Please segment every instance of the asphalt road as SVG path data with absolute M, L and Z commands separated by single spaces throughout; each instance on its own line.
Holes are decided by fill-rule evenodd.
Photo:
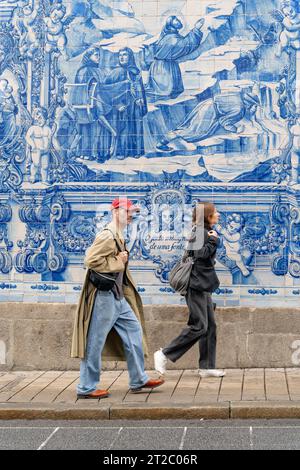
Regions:
M 267 449 L 300 450 L 300 420 L 274 420 L 266 421 L 262 420 L 254 421 L 241 420 L 227 421 L 210 420 L 186 421 L 87 421 L 35 421 L 0 421 L 0 450 L 128 450 L 216 450 L 246 450 Z

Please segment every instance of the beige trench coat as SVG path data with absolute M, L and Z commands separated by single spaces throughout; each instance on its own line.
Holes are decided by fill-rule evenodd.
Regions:
M 85 354 L 88 331 L 95 298 L 97 290 L 89 280 L 87 270 L 75 317 L 73 332 L 71 351 L 71 357 L 78 358 L 84 358 Z M 98 234 L 93 244 L 87 251 L 85 261 L 85 266 L 99 272 L 117 272 L 124 271 L 125 267 L 122 261 L 117 258 L 118 250 L 112 234 L 107 229 Z M 127 264 L 126 269 L 126 273 L 128 281 L 128 285 L 123 285 L 124 296 L 141 324 L 143 332 L 143 346 L 145 356 L 148 356 L 148 352 L 145 329 L 145 324 L 142 301 L 138 293 Z M 125 360 L 124 352 L 121 339 L 113 328 L 108 336 L 102 356 L 103 359 L 110 360 Z M 117 231 L 115 226 L 112 223 L 107 226 L 113 232 L 121 247 L 125 246 L 121 236 Z

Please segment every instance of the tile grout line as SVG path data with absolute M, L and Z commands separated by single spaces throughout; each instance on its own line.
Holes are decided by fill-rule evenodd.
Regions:
M 125 395 L 121 401 L 122 405 L 125 400 L 130 391 L 130 390 L 129 386 L 125 394 Z M 119 375 L 111 385 L 109 388 L 118 380 L 125 371 L 125 369 L 123 369 Z M 100 401 L 99 399 L 98 402 Z
M 44 391 L 47 387 L 51 385 L 57 380 L 64 374 L 64 371 L 62 371 L 62 373 L 57 377 L 50 382 L 42 389 L 34 395 L 30 401 L 34 400 L 34 398 Z
M 54 399 L 53 398 L 52 403 L 54 403 L 57 398 L 69 387 L 74 384 L 75 381 L 76 383 L 76 379 L 77 381 L 79 377 L 79 373 L 78 372 L 78 376 L 70 383 L 61 391 L 60 391 L 58 395 L 56 395 Z M 76 404 L 77 399 L 75 402 Z
M 243 399 L 244 390 L 245 376 L 245 369 L 242 369 L 243 371 L 242 383 L 241 390 L 241 394 L 240 401 L 244 400 Z
M 107 389 L 109 392 L 111 388 L 114 384 L 121 376 L 125 371 L 124 369 L 121 370 L 116 372 L 120 372 L 119 374 L 113 381 L 109 386 Z M 99 405 L 102 399 L 99 398 L 97 401 L 98 405 Z M 76 403 L 81 399 L 77 398 L 76 401 Z M 110 406 L 109 408 L 109 417 L 110 415 Z M 127 394 L 126 395 L 127 397 Z M 110 417 L 109 418 L 110 420 Z
M 124 369 L 121 370 L 116 372 L 120 372 L 119 374 L 113 381 L 109 386 L 107 389 L 108 391 L 112 386 L 120 377 L 123 373 L 124 371 Z
M 198 391 L 200 386 L 201 380 L 202 379 L 200 375 L 199 376 L 199 380 L 194 394 L 193 401 L 194 403 L 197 395 L 197 393 Z
M 165 383 L 167 383 L 167 379 L 166 374 L 161 374 L 159 377 L 164 379 L 165 381 Z M 151 394 L 153 391 L 153 390 L 152 388 L 147 398 L 146 402 L 148 402 L 149 397 L 150 399 Z M 171 399 L 173 392 L 174 394 L 174 389 L 172 389 L 172 393 L 171 393 L 170 397 L 167 398 L 170 399 Z M 178 381 L 179 381 L 181 376 L 180 376 L 176 383 L 175 388 L 177 385 Z M 183 372 L 182 373 L 183 375 Z
M 11 395 L 8 400 L 6 400 L 7 403 L 16 395 L 24 390 L 29 386 L 32 385 L 32 384 L 46 373 L 46 371 L 42 371 L 44 372 L 41 372 L 41 374 L 22 388 L 16 392 Z
M 154 389 L 152 389 L 154 388 L 150 389 L 145 400 L 145 403 L 148 403 L 148 400 L 151 394 L 152 394 Z
M 124 369 L 122 369 L 120 374 L 118 376 L 109 387 L 108 390 L 110 390 L 110 389 L 115 382 L 119 379 L 124 372 L 126 372 L 126 370 Z M 120 403 L 121 404 L 123 404 L 125 399 L 126 399 L 127 395 L 129 394 L 130 390 L 129 385 L 125 394 Z M 115 406 L 116 404 L 117 403 L 112 403 L 109 407 L 109 419 L 111 419 L 110 416 L 110 410 L 111 406 Z M 99 402 L 103 399 L 98 399 L 98 403 L 101 403 Z M 118 391 L 117 389 L 116 392 Z
M 6 384 L 2 386 L 0 384 L 0 391 L 1 393 L 6 391 L 2 389 L 4 389 L 8 386 L 12 384 L 12 383 L 16 381 L 17 377 L 15 377 L 15 378 L 11 380 L 11 381 Z
M 287 372 L 286 368 L 284 368 L 286 383 L 288 394 L 290 402 L 291 400 L 292 402 L 292 398 L 291 397 L 289 384 Z
M 171 395 L 170 398 L 172 398 L 175 392 L 182 377 L 184 372 L 184 370 L 182 370 L 180 375 L 177 381 L 177 383 L 176 383 Z
M 150 397 L 153 392 L 154 389 L 150 389 L 150 390 L 145 401 L 145 403 L 148 403 L 148 401 Z M 163 374 L 159 376 L 159 378 L 164 380 L 164 383 L 166 383 L 166 380 L 164 376 L 163 375 L 165 374 Z
M 221 377 L 220 383 L 219 385 L 218 394 L 216 402 L 218 403 L 220 402 L 220 398 L 221 390 L 223 382 L 223 377 Z
M 130 389 L 129 386 L 125 394 L 125 395 L 121 401 L 122 405 L 123 404 L 127 396 L 130 392 Z
M 5 388 L 10 386 L 12 383 L 17 381 L 18 377 L 20 377 L 20 376 L 16 375 L 15 378 L 2 387 L 0 385 L 0 392 L 3 393 L 7 393 L 7 390 L 6 392 Z M 17 393 L 18 393 L 24 389 L 29 385 L 31 384 L 36 380 L 42 376 L 45 372 L 46 371 L 41 371 L 41 374 L 33 380 L 33 381 L 26 385 L 13 395 L 11 396 L 13 396 Z M 21 381 L 18 382 L 21 383 L 23 379 L 21 376 L 21 380 Z M 14 373 L 14 371 L 11 372 Z
M 60 428 L 58 426 L 50 435 L 39 447 L 37 450 L 42 450 L 47 444 L 54 435 Z

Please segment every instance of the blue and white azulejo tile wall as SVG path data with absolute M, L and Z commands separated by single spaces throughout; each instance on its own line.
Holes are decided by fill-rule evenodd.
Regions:
M 185 233 L 189 231 L 192 208 L 196 201 L 214 201 L 221 214 L 220 224 L 216 228 L 223 240 L 216 259 L 221 286 L 214 296 L 220 305 L 297 305 L 300 294 L 300 200 L 299 172 L 300 144 L 300 4 L 297 0 L 89 0 L 0 0 L 0 301 L 75 302 L 79 295 L 84 274 L 83 259 L 96 234 L 109 220 L 111 199 L 124 195 L 140 204 L 141 212 L 127 233 L 133 272 L 145 303 L 179 303 L 185 301 L 170 290 L 167 276 L 183 250 Z

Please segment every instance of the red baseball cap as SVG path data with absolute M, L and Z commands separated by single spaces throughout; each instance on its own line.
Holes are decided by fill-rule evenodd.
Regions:
M 134 205 L 132 201 L 126 198 L 117 198 L 113 200 L 111 205 L 111 209 L 125 208 L 126 209 L 129 211 L 134 211 L 139 212 L 140 210 L 140 208 L 138 206 Z

